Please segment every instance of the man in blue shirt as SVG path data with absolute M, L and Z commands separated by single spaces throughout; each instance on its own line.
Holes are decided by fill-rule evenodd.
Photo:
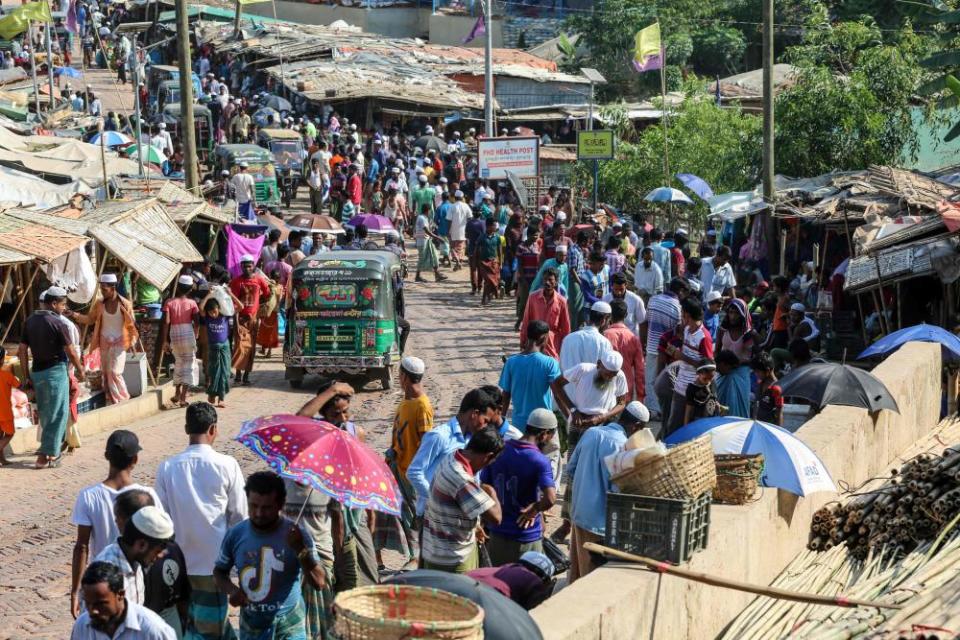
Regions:
M 537 319 L 529 324 L 527 330 L 527 342 L 523 351 L 510 357 L 505 361 L 499 381 L 499 386 L 502 390 L 502 412 L 506 414 L 512 400 L 513 404 L 512 422 L 518 429 L 524 430 L 528 417 L 533 410 L 540 408 L 552 411 L 553 405 L 551 394 L 551 386 L 563 374 L 557 360 L 542 353 L 549 336 L 550 329 L 546 322 Z
M 651 242 L 650 246 L 653 253 L 654 262 L 660 267 L 663 277 L 664 282 L 670 281 L 672 274 L 670 250 L 662 245 L 663 232 L 655 227 L 650 233 Z
M 430 493 L 430 485 L 440 461 L 466 445 L 472 434 L 486 426 L 494 417 L 497 406 L 493 399 L 481 389 L 473 389 L 465 395 L 461 402 L 458 413 L 447 422 L 436 426 L 424 434 L 416 453 L 407 470 L 407 479 L 415 490 L 417 499 L 416 510 L 417 516 L 422 516 Z
M 305 607 L 301 592 L 301 574 L 317 589 L 323 590 L 326 579 L 313 539 L 302 524 L 297 525 L 282 514 L 286 498 L 286 489 L 283 481 L 275 472 L 263 471 L 249 475 L 245 486 L 250 516 L 227 531 L 214 567 L 214 579 L 219 589 L 227 594 L 231 605 L 240 607 L 240 640 L 257 640 L 261 638 L 282 638 L 286 640 L 306 640 Z M 239 587 L 229 576 L 235 567 L 239 577 Z
M 582 436 L 566 468 L 567 482 L 573 484 L 570 509 L 573 531 L 571 541 L 571 564 L 569 578 L 571 583 L 594 569 L 589 552 L 583 547 L 586 542 L 603 542 L 606 522 L 606 493 L 612 490 L 610 475 L 604 460 L 608 456 L 622 451 L 629 436 L 646 426 L 649 419 L 649 411 L 641 402 L 633 401 L 628 404 L 616 422 L 590 428 Z
M 543 527 L 540 514 L 550 509 L 556 503 L 556 489 L 550 461 L 541 452 L 552 440 L 557 428 L 557 417 L 548 409 L 538 408 L 531 412 L 522 438 L 506 442 L 503 452 L 480 473 L 480 482 L 494 486 L 501 505 L 502 517 L 499 525 L 488 525 L 489 535 L 487 546 L 492 565 L 497 566 L 515 562 L 527 551 L 542 552 Z

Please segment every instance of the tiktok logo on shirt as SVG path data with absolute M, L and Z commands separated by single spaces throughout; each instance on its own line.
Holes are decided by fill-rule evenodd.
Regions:
M 260 548 L 260 558 L 258 564 L 245 567 L 239 574 L 240 585 L 247 596 L 249 603 L 246 608 L 260 612 L 269 612 L 278 609 L 282 603 L 260 604 L 271 594 L 273 571 L 283 572 L 285 563 L 275 555 L 274 547 L 265 546 Z

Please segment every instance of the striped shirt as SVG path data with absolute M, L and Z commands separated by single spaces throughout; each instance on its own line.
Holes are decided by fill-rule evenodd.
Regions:
M 666 331 L 676 328 L 681 318 L 681 310 L 678 298 L 669 292 L 653 296 L 648 302 L 646 319 L 647 323 L 647 336 L 646 353 L 656 357 L 658 344 L 661 336 Z
M 568 250 L 567 263 L 572 277 L 574 276 L 578 278 L 582 275 L 586 269 L 585 261 L 583 253 L 579 246 L 573 243 Z
M 539 268 L 539 251 L 536 244 L 529 245 L 521 244 L 516 251 L 516 256 L 520 276 L 528 282 L 532 282 L 536 276 Z
M 470 555 L 476 542 L 475 533 L 481 515 L 495 505 L 494 501 L 480 486 L 469 463 L 459 450 L 458 451 L 441 461 L 433 480 L 424 516 L 421 546 L 423 559 L 436 564 L 455 566 L 466 560 Z
M 707 328 L 701 323 L 699 327 L 692 332 L 689 327 L 684 327 L 682 352 L 685 357 L 697 361 L 706 358 L 712 359 L 714 355 L 713 341 Z M 696 367 L 682 360 L 674 388 L 675 393 L 685 396 L 687 386 L 696 379 Z
M 608 250 L 605 254 L 606 263 L 609 269 L 609 272 L 611 276 L 624 270 L 626 262 L 626 256 L 615 250 Z

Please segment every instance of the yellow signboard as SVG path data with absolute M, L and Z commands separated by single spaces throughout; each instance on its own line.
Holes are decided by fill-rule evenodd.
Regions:
M 579 131 L 577 138 L 577 156 L 578 160 L 609 160 L 614 158 L 614 135 L 612 130 L 591 130 L 589 131 Z

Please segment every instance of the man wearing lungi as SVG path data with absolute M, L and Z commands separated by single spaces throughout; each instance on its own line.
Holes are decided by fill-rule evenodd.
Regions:
M 117 293 L 117 275 L 113 273 L 103 273 L 100 278 L 101 299 L 95 302 L 89 314 L 82 314 L 66 311 L 66 316 L 81 324 L 94 326 L 90 347 L 91 352 L 99 348 L 104 389 L 109 403 L 114 404 L 130 398 L 123 376 L 126 360 L 126 354 L 134 345 L 139 338 L 135 323 L 132 303 Z
M 66 290 L 56 286 L 46 290 L 45 303 L 49 308 L 36 310 L 24 324 L 18 355 L 25 378 L 24 389 L 34 386 L 41 427 L 41 443 L 35 467 L 39 469 L 58 467 L 61 459 L 61 447 L 67 427 L 70 388 L 68 370 L 69 365 L 75 366 L 78 372 L 82 372 L 83 366 L 76 348 L 72 343 L 67 327 L 59 317 L 66 309 Z M 28 354 L 33 358 L 32 367 L 28 367 Z
M 255 260 L 252 255 L 244 254 L 240 260 L 242 274 L 230 281 L 230 288 L 233 293 L 242 303 L 242 308 L 237 311 L 236 337 L 232 365 L 236 371 L 234 384 L 250 385 L 249 376 L 253 366 L 256 348 L 255 341 L 258 332 L 260 303 L 261 298 L 270 295 L 269 283 L 265 277 L 254 271 Z

